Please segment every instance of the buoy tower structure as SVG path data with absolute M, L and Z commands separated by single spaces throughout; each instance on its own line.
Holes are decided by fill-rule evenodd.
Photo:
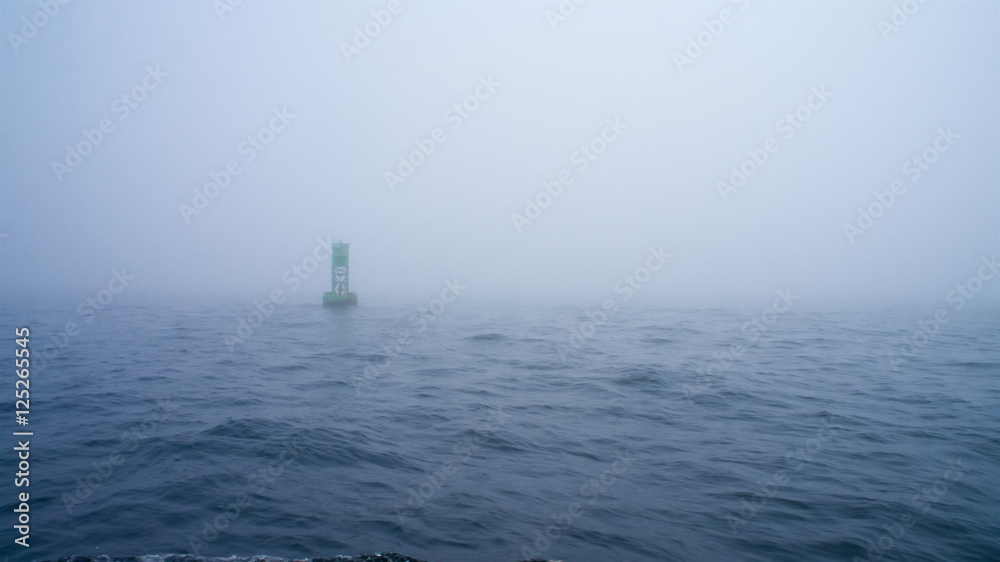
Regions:
M 331 253 L 332 269 L 332 291 L 323 294 L 323 306 L 357 306 L 357 294 L 349 291 L 349 244 L 337 242 L 333 244 Z

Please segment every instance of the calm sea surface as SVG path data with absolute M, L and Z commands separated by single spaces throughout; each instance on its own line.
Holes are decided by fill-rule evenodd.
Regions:
M 14 488 L 15 440 L 8 431 L 2 465 L 3 554 L 12 561 L 101 554 L 116 556 L 174 553 L 308 557 L 392 551 L 432 561 L 513 561 L 531 557 L 583 561 L 1000 560 L 1000 319 L 995 309 L 950 311 L 949 321 L 932 335 L 905 342 L 936 309 L 815 310 L 796 303 L 785 312 L 767 312 L 770 299 L 755 308 L 669 309 L 626 303 L 606 318 L 585 307 L 494 305 L 459 301 L 420 315 L 420 302 L 375 303 L 362 300 L 361 307 L 345 310 L 282 304 L 259 324 L 252 303 L 173 302 L 158 304 L 113 303 L 86 321 L 74 302 L 22 303 L 2 309 L 0 354 L 14 355 L 14 326 L 32 328 L 30 488 Z M 30 549 L 13 545 L 15 492 L 30 491 Z M 7 391 L 4 429 L 15 432 L 13 396 Z M 57 337 L 69 320 L 79 323 L 79 334 Z M 892 368 L 889 353 L 907 360 Z

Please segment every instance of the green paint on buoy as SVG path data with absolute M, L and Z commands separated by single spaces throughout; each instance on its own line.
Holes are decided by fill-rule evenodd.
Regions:
M 332 246 L 332 292 L 323 293 L 323 306 L 357 306 L 357 294 L 349 291 L 349 244 L 335 243 Z

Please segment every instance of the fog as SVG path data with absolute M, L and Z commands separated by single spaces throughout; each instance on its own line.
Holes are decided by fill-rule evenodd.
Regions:
M 812 300 L 944 302 L 946 293 L 978 272 L 1000 246 L 1000 37 L 996 2 L 767 2 L 755 0 L 692 2 L 259 2 L 15 2 L 0 3 L 0 198 L 0 294 L 5 301 L 35 296 L 91 296 L 119 270 L 133 276 L 130 298 L 181 295 L 259 297 L 289 285 L 282 276 L 331 240 L 351 243 L 351 286 L 362 302 L 393 296 L 433 297 L 446 279 L 460 279 L 471 297 L 566 299 L 590 303 L 613 295 L 616 283 L 645 264 L 651 247 L 670 256 L 640 289 L 645 302 L 683 303 L 730 299 L 771 300 L 776 289 L 790 288 Z M 290 300 L 318 303 L 331 284 L 328 257 L 302 281 Z M 984 281 L 980 301 L 998 298 L 1000 282 Z

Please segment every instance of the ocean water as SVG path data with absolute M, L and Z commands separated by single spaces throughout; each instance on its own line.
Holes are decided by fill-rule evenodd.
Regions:
M 14 561 L 85 555 L 127 556 L 174 553 L 308 557 L 392 551 L 432 561 L 513 561 L 531 557 L 576 561 L 1000 560 L 1000 319 L 995 309 L 953 311 L 929 339 L 913 335 L 935 308 L 816 309 L 797 303 L 778 313 L 767 298 L 760 306 L 677 309 L 630 303 L 603 317 L 598 303 L 581 307 L 457 301 L 424 313 L 427 302 L 369 302 L 344 310 L 286 303 L 258 319 L 250 302 L 113 303 L 92 316 L 77 315 L 75 302 L 20 303 L 4 307 L 1 319 L 10 355 L 14 356 L 14 326 L 30 326 L 33 361 L 29 426 L 15 426 L 12 399 L 7 397 L 8 430 L 31 429 L 30 487 L 14 488 L 14 438 L 9 436 L 0 501 L 4 510 L 3 555 Z M 15 494 L 30 491 L 30 548 L 13 545 Z M 59 336 L 68 320 L 79 323 L 79 333 Z M 907 359 L 893 367 L 889 356 Z

